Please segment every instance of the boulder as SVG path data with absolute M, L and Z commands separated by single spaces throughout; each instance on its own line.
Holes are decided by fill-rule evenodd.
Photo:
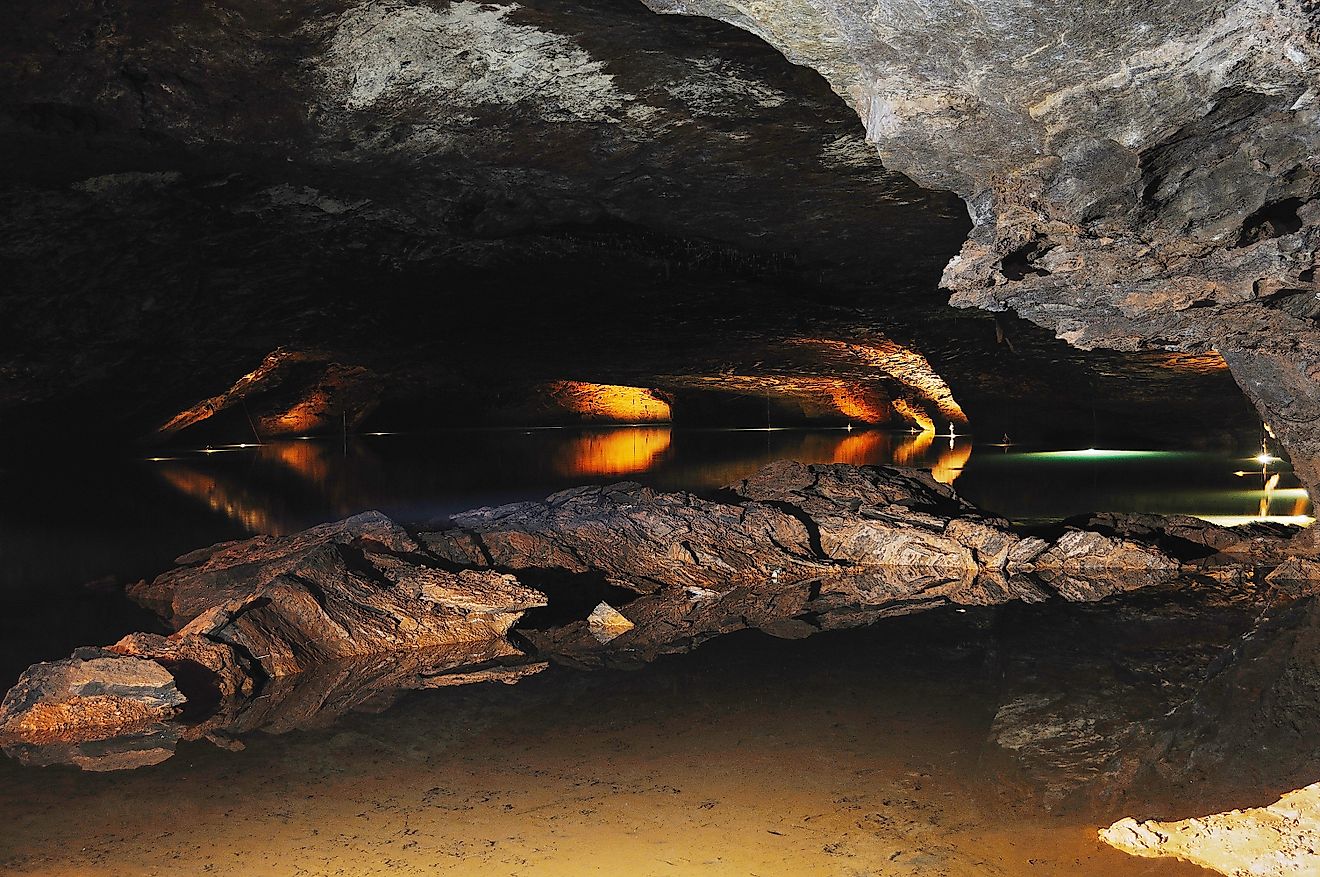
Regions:
M 350 657 L 500 639 L 526 610 L 547 604 L 542 593 L 521 585 L 513 576 L 488 571 L 466 570 L 455 573 L 418 565 L 395 556 L 324 542 L 305 552 L 298 560 L 242 596 L 213 605 L 179 632 L 184 636 L 199 636 L 232 646 L 253 659 L 269 677 L 301 673 L 321 663 Z
M 174 717 L 186 701 L 171 674 L 155 661 L 115 654 L 101 649 L 81 649 L 68 659 L 37 664 L 27 669 L 0 704 L 0 737 L 7 743 L 22 742 L 29 743 L 103 739 L 119 735 Z
M 221 543 L 185 554 L 175 560 L 181 566 L 161 575 L 150 582 L 139 582 L 128 587 L 128 594 L 136 601 L 159 611 L 177 627 L 181 627 L 203 612 L 225 601 L 245 596 L 253 589 L 298 564 L 315 548 L 329 544 L 342 544 L 383 549 L 404 554 L 419 551 L 419 546 L 404 529 L 378 512 L 366 512 L 339 521 L 318 526 L 286 536 L 258 536 L 250 539 Z
M 457 564 L 514 571 L 551 569 L 572 573 L 598 572 L 611 584 L 641 594 L 654 593 L 665 587 L 697 587 L 717 590 L 783 576 L 796 579 L 829 573 L 834 564 L 815 549 L 809 526 L 793 514 L 763 503 L 725 503 L 685 493 L 660 493 L 630 481 L 606 486 L 583 487 L 557 493 L 540 502 L 523 502 L 492 508 L 481 508 L 452 517 L 450 529 L 419 534 L 419 539 L 438 557 Z
M 1255 877 L 1304 877 L 1320 873 L 1320 782 L 1285 794 L 1276 802 L 1264 807 L 1232 811 L 1178 821 L 1137 821 L 1129 816 L 1098 832 L 1100 838 L 1108 844 L 1133 855 L 1145 857 L 1175 857 L 1227 875 L 1251 875 Z

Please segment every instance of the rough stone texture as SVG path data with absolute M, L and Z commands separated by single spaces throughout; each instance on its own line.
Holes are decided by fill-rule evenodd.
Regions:
M 1320 493 L 1320 333 L 1315 258 L 1320 235 L 1320 183 L 1315 156 L 1320 155 L 1320 51 L 1315 4 L 1306 0 L 1204 0 L 1175 4 L 977 0 L 823 0 L 811 3 L 777 0 L 747 4 L 716 0 L 644 0 L 656 11 L 708 15 L 754 31 L 795 61 L 817 69 L 855 110 L 885 162 L 923 184 L 951 189 L 966 199 L 975 228 L 943 276 L 955 305 L 1015 311 L 1078 347 L 1127 350 L 1220 351 L 1241 386 L 1290 452 L 1305 485 Z
M 528 502 L 471 511 L 452 517 L 453 529 L 418 535 L 430 551 L 446 561 L 512 571 L 553 569 L 575 574 L 602 574 L 610 584 L 639 593 L 652 593 L 665 586 L 723 588 L 743 583 L 764 582 L 782 576 L 797 579 L 829 573 L 833 564 L 814 550 L 808 528 L 797 517 L 762 503 L 746 506 L 706 500 L 686 493 L 663 494 L 629 481 L 607 486 L 577 488 L 554 494 L 542 502 Z
M 62 740 L 93 740 L 116 736 L 173 717 L 187 700 L 175 685 L 174 677 L 156 662 L 85 648 L 66 660 L 37 664 L 28 669 L 0 704 L 0 734 L 6 742 L 46 742 Z
M 254 689 L 254 674 L 249 661 L 231 645 L 194 634 L 179 634 L 169 637 L 146 633 L 131 633 L 107 648 L 108 652 L 149 659 L 166 668 L 186 692 L 190 682 L 204 686 L 220 698 L 252 694 Z
M 286 537 L 262 536 L 220 544 L 188 553 L 175 560 L 183 566 L 160 575 L 151 582 L 140 582 L 127 588 L 129 596 L 141 603 L 160 610 L 180 628 L 204 611 L 224 602 L 248 595 L 252 590 L 302 562 L 309 552 L 322 545 L 339 544 L 374 546 L 400 553 L 418 552 L 420 547 L 405 530 L 378 512 L 366 512 L 340 521 L 314 527 Z
M 502 638 L 525 610 L 546 605 L 543 594 L 519 584 L 513 576 L 470 569 L 455 573 L 420 566 L 398 558 L 331 543 L 308 549 L 292 564 L 238 598 L 226 599 L 221 591 L 213 594 L 214 603 L 179 632 L 183 637 L 198 635 L 233 646 L 256 661 L 268 677 L 298 674 L 327 661 L 385 652 L 422 649 Z
M 27 743 L 3 740 L 5 752 L 23 763 L 33 765 L 66 764 L 90 771 L 125 770 L 156 764 L 173 756 L 179 740 L 204 740 L 226 749 L 243 749 L 242 736 L 259 731 L 272 734 L 327 726 L 350 711 L 379 711 L 389 707 L 404 691 L 488 682 L 512 684 L 546 668 L 546 663 L 532 662 L 505 639 L 416 650 L 390 652 L 328 662 L 303 673 L 266 680 L 259 697 L 243 696 L 227 698 L 212 706 L 203 721 L 194 722 L 162 721 L 106 739 Z
M 1266 582 L 1283 586 L 1301 586 L 1320 587 L 1320 562 L 1302 557 L 1290 557 L 1267 575 Z
M 257 537 L 182 555 L 183 566 L 136 590 L 139 595 L 190 621 L 170 637 L 134 633 L 106 650 L 92 649 L 68 661 L 33 666 L 0 710 L 10 741 L 81 743 L 130 731 L 155 734 L 144 726 L 170 719 L 186 699 L 194 711 L 190 733 L 226 742 L 239 727 L 281 725 L 253 702 L 272 699 L 278 689 L 295 724 L 388 698 L 388 691 L 518 679 L 541 668 L 504 637 L 532 609 L 518 633 L 543 658 L 583 666 L 631 666 L 695 647 L 714 636 L 754 627 L 778 637 L 796 638 L 945 606 L 987 606 L 1052 599 L 1089 602 L 1173 581 L 1182 565 L 1159 544 L 1210 548 L 1180 534 L 1205 535 L 1185 520 L 1094 516 L 1108 533 L 1066 527 L 1053 539 L 1019 534 L 1003 520 L 982 513 L 923 470 L 838 464 L 809 465 L 774 462 L 709 499 L 686 493 L 659 493 L 629 482 L 564 491 L 540 501 L 474 510 L 455 516 L 447 529 L 412 536 L 380 514 L 370 513 L 281 538 Z M 1242 667 L 1296 666 L 1303 681 L 1316 677 L 1304 643 L 1320 626 L 1296 614 L 1315 601 L 1299 601 L 1283 628 L 1301 633 L 1264 639 L 1281 654 Z M 1001 711 L 1008 748 L 1033 749 L 1031 728 L 1049 724 L 1053 701 L 1027 693 Z M 1240 595 L 1252 593 L 1245 573 L 1218 587 L 1237 610 Z M 1128 719 L 1116 726 L 1152 745 L 1151 723 Z M 124 759 L 152 758 L 159 747 L 125 744 Z M 1197 703 L 1210 703 L 1222 683 L 1202 677 Z M 1299 699 L 1284 688 L 1280 716 L 1296 716 Z M 50 758 L 95 759 L 76 746 Z M 1224 679 L 1243 680 L 1257 671 L 1235 670 Z M 1202 542 L 1220 543 L 1228 537 L 1214 532 Z M 1118 734 L 1092 736 L 1117 746 Z M 1159 763 L 1176 763 L 1169 747 Z
M 999 681 L 1001 703 L 987 736 L 995 748 L 1011 754 L 1016 769 L 1003 772 L 1004 783 L 1025 782 L 1039 789 L 1051 810 L 1103 813 L 1105 823 L 1126 812 L 1142 818 L 1178 819 L 1191 814 L 1257 806 L 1274 799 L 1282 791 L 1314 783 L 1320 751 L 1320 612 L 1315 596 L 1297 599 L 1246 579 L 1227 583 L 1196 576 L 1141 591 L 1123 593 L 1102 604 L 1039 608 L 1028 629 L 1020 629 L 996 643 L 992 676 Z M 1012 618 L 1003 618 L 1003 630 L 1014 630 Z
M 1098 832 L 1100 838 L 1118 849 L 1142 857 L 1176 857 L 1233 877 L 1302 877 L 1320 872 L 1320 787 L 1319 783 L 1286 794 L 1269 806 L 1221 813 L 1173 822 L 1153 821 L 1139 822 L 1129 816 Z
M 631 482 L 563 491 L 544 500 L 475 510 L 452 517 L 450 528 L 417 536 L 431 552 L 450 562 L 518 572 L 554 570 L 575 575 L 600 574 L 612 585 L 642 594 L 690 589 L 723 594 L 733 588 L 845 577 L 878 569 L 902 569 L 911 581 L 960 581 L 970 596 L 982 573 L 1012 576 L 1022 573 L 1079 576 L 1065 594 L 1073 599 L 1098 599 L 1129 580 L 1137 584 L 1178 572 L 1179 562 L 1154 547 L 1070 528 L 1053 543 L 1015 533 L 1006 521 L 983 514 L 923 470 L 838 464 L 809 465 L 785 461 L 768 464 L 749 478 L 730 486 L 720 501 L 683 493 L 659 493 Z M 1087 590 L 1087 575 L 1122 570 L 1104 588 Z

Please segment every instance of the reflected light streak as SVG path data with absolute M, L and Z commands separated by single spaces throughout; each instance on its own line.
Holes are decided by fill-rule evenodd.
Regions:
M 935 480 L 946 485 L 951 485 L 961 475 L 962 471 L 972 452 L 972 447 L 969 442 L 941 451 L 937 461 L 932 467 L 931 472 Z
M 935 480 L 945 484 L 952 484 L 960 475 L 972 452 L 972 444 L 968 442 L 939 450 L 935 460 L 929 467 Z M 913 434 L 893 451 L 893 460 L 897 465 L 918 468 L 925 468 L 936 437 L 932 431 Z
M 1050 459 L 1062 461 L 1071 460 L 1098 459 L 1113 460 L 1136 459 L 1154 459 L 1177 456 L 1178 452 L 1162 451 L 1124 450 L 1087 448 L 1082 450 L 1049 451 L 1025 453 L 1017 456 L 1026 459 Z
M 604 433 L 588 434 L 576 437 L 565 452 L 560 455 L 556 468 L 565 475 L 608 476 L 646 471 L 656 465 L 671 443 L 671 433 L 669 427 L 626 427 Z
M 225 485 L 212 475 L 186 467 L 162 467 L 159 472 L 168 483 L 180 492 L 202 502 L 214 511 L 238 523 L 250 533 L 264 533 L 282 536 L 289 529 L 267 510 L 265 498 L 257 493 Z
M 831 462 L 858 465 L 866 465 L 879 458 L 887 438 L 884 433 L 876 431 L 867 431 L 842 439 L 833 452 Z

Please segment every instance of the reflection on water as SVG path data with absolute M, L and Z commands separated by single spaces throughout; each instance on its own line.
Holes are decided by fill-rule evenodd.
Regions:
M 645 471 L 655 466 L 659 458 L 670 446 L 670 429 L 666 427 L 630 427 L 598 432 L 594 432 L 574 437 L 556 457 L 556 469 L 566 476 L 620 475 Z
M 1098 510 L 1193 514 L 1228 523 L 1257 519 L 1263 509 L 1271 519 L 1303 521 L 1312 507 L 1284 462 L 1270 461 L 1269 474 L 1281 477 L 1266 493 L 1254 447 L 1219 453 L 1079 451 L 1055 452 L 980 444 L 971 439 L 878 430 L 690 430 L 646 426 L 624 428 L 454 431 L 309 440 L 169 452 L 156 459 L 65 463 L 0 471 L 0 589 L 13 611 L 0 615 L 0 674 L 7 682 L 32 661 L 60 657 L 87 642 L 111 642 L 130 629 L 145 629 L 142 614 L 111 603 L 93 604 L 81 584 L 109 577 L 123 583 L 171 568 L 175 557 L 200 546 L 261 533 L 284 534 L 374 508 L 404 522 L 426 523 L 478 506 L 533 499 L 579 484 L 632 478 L 661 490 L 714 491 L 777 459 L 923 467 L 971 501 L 1016 521 L 1035 523 Z
M 674 430 L 665 425 L 598 429 L 506 430 L 363 437 L 348 441 L 292 441 L 228 448 L 226 453 L 181 453 L 156 461 L 150 470 L 182 493 L 241 527 L 243 533 L 284 533 L 374 507 L 408 522 L 432 519 L 477 505 L 529 498 L 576 484 L 631 476 L 659 489 L 710 491 L 738 480 L 769 461 L 786 458 L 815 463 L 892 464 L 928 469 L 942 483 L 955 484 L 969 500 L 1018 521 L 1039 522 L 1095 510 L 1193 514 L 1223 523 L 1265 519 L 1306 524 L 1312 506 L 1286 465 L 1276 457 L 1250 471 L 1240 470 L 1244 458 L 1229 454 L 1134 450 L 1022 451 L 1000 445 L 979 446 L 967 437 L 871 430 Z M 1259 481 L 1257 487 L 1244 483 L 1243 475 Z
M 1104 877 L 1203 873 L 1175 862 L 1133 860 L 1098 843 L 1094 828 L 1125 813 L 1123 802 L 1053 810 L 1036 777 L 993 739 L 999 712 L 1020 694 L 1001 669 L 1006 661 L 1049 663 L 1050 653 L 992 632 L 994 614 L 975 611 L 787 642 L 749 633 L 714 641 L 692 655 L 633 672 L 550 670 L 511 686 L 478 686 L 410 694 L 386 713 L 348 712 L 332 727 L 243 735 L 244 751 L 224 751 L 201 741 L 172 741 L 179 755 L 153 767 L 108 776 L 65 767 L 31 768 L 0 758 L 0 858 L 9 873 L 88 877 L 158 874 L 268 875 L 309 874 L 615 875 L 885 875 L 889 877 Z M 1073 629 L 1069 640 L 1104 656 L 1111 649 Z M 151 760 L 149 741 L 136 757 Z
M 1125 609 L 1040 606 L 932 614 L 790 643 L 743 631 L 637 673 L 540 672 L 511 688 L 495 685 L 397 695 L 435 668 L 377 667 L 365 675 L 312 675 L 221 725 L 148 741 L 129 751 L 76 753 L 77 758 L 165 762 L 114 777 L 0 761 L 0 872 L 55 875 L 373 873 L 545 874 L 813 874 L 980 875 L 1189 875 L 1203 872 L 1174 862 L 1134 860 L 1098 844 L 1093 830 L 1139 808 L 1142 798 L 1108 799 L 1117 752 L 1146 754 L 1172 718 L 1192 723 L 1176 739 L 1209 740 L 1199 717 L 1208 715 L 1226 753 L 1262 751 L 1232 736 L 1250 721 L 1220 719 L 1250 705 L 1236 694 L 1260 678 L 1254 665 L 1223 672 L 1215 656 L 1287 640 L 1240 634 L 1259 619 L 1255 606 L 1228 601 L 1221 617 L 1186 611 L 1181 590 L 1164 605 L 1136 594 Z M 302 441 L 177 453 L 155 461 L 5 472 L 0 477 L 0 575 L 9 611 L 0 616 L 0 679 L 7 688 L 23 667 L 151 625 L 113 599 L 80 590 L 88 579 L 154 575 L 187 549 L 256 532 L 284 533 L 374 507 L 404 521 L 423 522 L 476 506 L 538 497 L 573 484 L 633 478 L 663 489 L 710 491 L 777 459 L 923 466 L 974 502 L 1024 522 L 1101 509 L 1245 517 L 1304 515 L 1311 506 L 1284 463 L 1259 464 L 1248 452 L 1033 451 L 923 434 L 836 430 L 681 430 L 653 427 L 589 430 L 498 430 Z M 1226 809 L 1203 792 L 1169 816 Z M 1226 761 L 1223 795 L 1246 794 L 1239 765 Z M 1182 782 L 1129 795 L 1181 794 Z M 1176 713 L 1173 705 L 1195 694 L 1198 709 Z M 1204 751 L 1182 760 L 1204 768 Z M 1212 664 L 1220 689 L 1204 684 Z
M 948 441 L 929 432 L 908 434 L 869 430 L 741 430 L 676 433 L 668 426 L 639 426 L 601 429 L 467 432 L 432 437 L 437 444 L 432 457 L 425 437 L 391 436 L 389 444 L 358 439 L 342 445 L 334 441 L 297 440 L 226 448 L 222 459 L 212 450 L 155 459 L 155 471 L 183 494 L 193 498 L 252 533 L 286 534 L 328 517 L 342 517 L 369 508 L 396 510 L 405 502 L 436 500 L 427 518 L 468 507 L 445 502 L 451 492 L 461 493 L 468 479 L 459 469 L 477 468 L 497 490 L 506 479 L 494 468 L 508 466 L 530 485 L 543 484 L 545 490 L 605 479 L 650 474 L 644 481 L 666 489 L 711 490 L 740 479 L 767 462 L 788 457 L 806 462 L 838 462 L 858 465 L 894 463 L 931 470 L 937 480 L 952 484 L 973 452 L 970 440 Z M 317 519 L 289 516 L 286 491 L 289 474 L 320 496 L 326 513 Z M 268 479 L 272 488 L 264 496 L 260 485 Z M 416 521 L 416 512 L 395 515 Z M 488 500 L 475 494 L 473 505 Z M 542 495 L 533 489 L 526 498 Z

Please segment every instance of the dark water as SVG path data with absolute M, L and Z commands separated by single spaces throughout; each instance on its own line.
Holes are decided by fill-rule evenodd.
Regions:
M 154 619 L 115 596 L 114 585 L 163 572 L 181 552 L 258 533 L 282 534 L 375 508 L 403 522 L 421 523 L 477 506 L 537 498 L 572 485 L 632 479 L 665 490 L 713 491 L 775 459 L 928 467 L 972 502 L 1019 522 L 1044 522 L 1096 510 L 1195 514 L 1231 523 L 1261 516 L 1298 521 L 1311 509 L 1284 461 L 1271 462 L 1264 478 L 1252 447 L 1204 451 L 1123 449 L 1080 452 L 977 444 L 970 440 L 873 430 L 674 430 L 661 426 L 591 429 L 483 430 L 361 436 L 171 451 L 154 459 L 49 461 L 0 471 L 0 592 L 10 609 L 0 621 L 0 678 L 7 686 L 28 663 L 63 656 L 80 644 L 111 642 L 129 630 L 152 628 Z M 1275 472 L 1281 477 L 1268 494 L 1263 488 Z M 84 586 L 99 580 L 105 593 Z
M 322 722 L 302 720 L 245 737 L 242 752 L 186 739 L 165 763 L 116 775 L 0 761 L 0 873 L 40 875 L 270 874 L 466 874 L 1185 875 L 1202 872 L 1177 862 L 1134 860 L 1099 844 L 1094 829 L 1126 815 L 1182 817 L 1264 802 L 1269 788 L 1234 769 L 1200 773 L 1205 789 L 1182 791 L 1181 781 L 1121 789 L 1108 774 L 1121 750 L 1146 751 L 1178 704 L 1202 690 L 1208 668 L 1222 665 L 1260 614 L 1252 605 L 1208 610 L 1179 589 L 1112 607 L 1048 606 L 940 612 L 788 643 L 748 630 L 631 673 L 548 670 L 520 683 L 414 693 Z M 633 478 L 661 489 L 714 490 L 777 458 L 928 467 L 970 500 L 1021 522 L 1036 522 L 1094 510 L 1186 513 L 1221 518 L 1302 517 L 1310 508 L 1283 462 L 1251 460 L 1258 449 L 1061 452 L 877 431 L 693 431 L 629 427 L 597 430 L 472 431 L 301 441 L 172 452 L 154 460 L 47 463 L 0 472 L 0 584 L 8 607 L 0 621 L 0 672 L 6 687 L 27 664 L 158 624 L 119 596 L 115 584 L 162 571 L 184 550 L 259 532 L 284 533 L 372 508 L 417 524 L 475 506 L 537 497 L 576 484 Z

